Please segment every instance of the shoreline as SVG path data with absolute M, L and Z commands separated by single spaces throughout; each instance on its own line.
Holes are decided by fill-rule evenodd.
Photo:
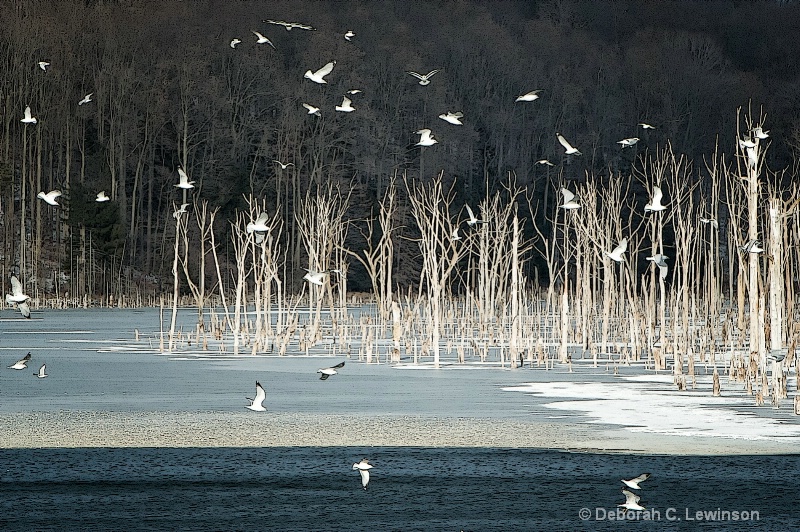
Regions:
M 785 441 L 686 436 L 634 432 L 605 425 L 494 418 L 444 417 L 398 415 L 336 415 L 295 413 L 203 412 L 183 413 L 154 411 L 134 412 L 57 411 L 0 413 L 0 425 L 5 427 L 0 436 L 0 448 L 164 448 L 255 447 L 449 447 L 520 448 L 582 453 L 680 455 L 796 454 L 794 437 Z

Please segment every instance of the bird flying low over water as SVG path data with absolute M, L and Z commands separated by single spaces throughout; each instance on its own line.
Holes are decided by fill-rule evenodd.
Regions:
M 432 133 L 430 129 L 422 129 L 415 132 L 415 133 L 420 135 L 420 140 L 415 144 L 418 146 L 431 146 L 439 142 L 435 138 L 434 140 Z
M 514 102 L 528 102 L 533 101 L 539 98 L 538 94 L 542 90 L 534 90 L 522 95 L 518 96 Z
M 41 378 L 45 378 L 48 376 L 45 372 L 46 368 L 46 364 L 42 364 L 37 373 L 32 374 L 41 379 Z
M 264 43 L 268 44 L 272 47 L 275 48 L 274 44 L 272 43 L 270 39 L 269 39 L 259 32 L 254 30 L 251 30 L 253 34 L 257 37 L 257 39 L 256 43 L 259 44 L 264 44 Z
M 31 111 L 30 106 L 26 106 L 25 110 L 24 111 L 24 116 L 20 121 L 23 123 L 30 123 L 34 124 L 37 123 L 37 118 L 33 117 Z
M 55 199 L 62 195 L 62 192 L 58 190 L 53 190 L 47 193 L 40 191 L 37 195 L 37 197 L 43 200 L 50 205 L 55 206 L 60 206 Z
M 663 193 L 659 186 L 653 186 L 653 194 L 652 199 L 644 208 L 645 212 L 652 211 L 656 212 L 665 210 L 666 208 L 661 202 L 663 197 Z
M 369 469 L 374 467 L 368 463 L 368 459 L 364 458 L 359 462 L 353 464 L 352 469 L 359 471 L 361 478 L 361 483 L 364 490 L 366 490 L 370 478 Z
M 560 190 L 564 200 L 560 207 L 568 210 L 572 210 L 580 208 L 579 199 L 575 194 L 565 188 L 561 188 Z
M 331 73 L 337 61 L 331 61 L 319 69 L 315 72 L 312 72 L 310 69 L 305 72 L 304 77 L 316 83 L 321 84 L 325 84 L 328 82 L 323 78 Z
M 265 400 L 265 391 L 261 384 L 257 380 L 256 385 L 256 393 L 254 399 L 246 398 L 252 403 L 245 407 L 249 409 L 255 411 L 266 411 L 266 409 L 263 405 L 263 401 Z
M 449 111 L 446 113 L 440 114 L 438 117 L 443 120 L 454 125 L 463 125 L 463 123 L 459 120 L 464 116 L 462 112 L 456 112 L 454 113 Z
M 175 187 L 183 189 L 190 189 L 194 188 L 194 181 L 189 181 L 188 176 L 184 170 L 181 166 L 178 167 L 179 179 L 179 183 Z
M 622 492 L 625 495 L 626 499 L 625 503 L 617 505 L 620 507 L 624 507 L 628 510 L 645 510 L 645 507 L 638 504 L 641 497 L 627 490 L 623 489 Z
M 423 75 L 413 71 L 407 71 L 407 75 L 408 74 L 418 79 L 419 79 L 419 84 L 424 86 L 430 84 L 430 78 L 441 70 L 435 69 L 426 74 Z
M 267 19 L 262 22 L 266 23 L 284 26 L 287 31 L 291 31 L 294 28 L 313 31 L 315 29 L 311 26 L 299 23 L 291 22 L 279 21 L 271 20 Z
M 22 370 L 27 368 L 27 364 L 31 359 L 32 356 L 30 352 L 28 352 L 27 355 L 10 366 L 9 365 L 9 369 Z
M 344 361 L 340 363 L 331 367 L 319 369 L 316 373 L 321 373 L 320 380 L 325 380 L 329 378 L 329 377 L 338 373 L 336 370 L 344 367 L 345 363 Z
M 625 485 L 632 489 L 640 490 L 639 482 L 640 483 L 648 479 L 652 475 L 649 473 L 645 473 L 629 480 L 621 480 Z
M 606 255 L 616 262 L 621 262 L 625 259 L 621 256 L 627 250 L 627 238 L 623 238 L 617 246 L 612 252 L 604 252 Z
M 565 149 L 565 155 L 581 155 L 581 152 L 576 148 L 571 145 L 560 133 L 556 133 L 557 138 L 559 142 Z
M 27 303 L 30 298 L 28 295 L 24 294 L 22 285 L 19 280 L 15 275 L 10 276 L 11 289 L 11 293 L 6 295 L 6 304 L 16 304 L 21 314 L 25 318 L 30 318 L 30 310 Z

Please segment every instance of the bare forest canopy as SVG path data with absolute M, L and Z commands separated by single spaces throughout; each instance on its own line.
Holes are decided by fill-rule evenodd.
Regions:
M 796 180 L 800 150 L 800 12 L 797 2 L 545 1 L 192 1 L 11 0 L 0 3 L 0 194 L 3 278 L 17 272 L 40 298 L 55 294 L 105 294 L 119 282 L 165 289 L 171 282 L 177 238 L 174 211 L 184 202 L 216 209 L 215 246 L 225 271 L 236 269 L 231 234 L 237 214 L 251 208 L 245 198 L 257 198 L 279 222 L 286 259 L 280 271 L 289 287 L 298 286 L 309 260 L 296 210 L 331 182 L 346 194 L 347 247 L 358 252 L 380 237 L 379 223 L 368 229 L 365 220 L 376 220 L 393 175 L 398 177 L 393 246 L 394 281 L 402 288 L 420 283 L 419 232 L 407 183 L 428 183 L 442 172 L 445 189 L 453 192 L 453 218 L 469 203 L 474 208 L 513 181 L 532 208 L 523 212 L 526 240 L 553 233 L 561 187 L 627 185 L 622 210 L 647 203 L 648 185 L 630 176 L 643 175 L 654 158 L 678 156 L 698 198 L 709 178 L 707 161 L 722 153 L 737 157 L 738 108 L 751 109 L 770 132 L 769 150 L 763 154 L 764 179 L 778 185 Z M 526 277 L 548 285 L 547 247 L 529 246 Z M 352 290 L 371 290 L 370 279 L 355 260 L 347 282 Z M 337 62 L 323 85 L 303 77 L 332 60 Z M 58 208 L 37 198 L 38 191 L 62 190 Z M 560 131 L 583 155 L 567 157 L 555 134 Z M 429 147 L 416 146 L 421 128 L 431 129 L 438 143 Z M 176 187 L 180 165 L 196 184 L 189 192 Z M 349 90 L 353 90 L 353 112 L 335 112 Z M 266 19 L 309 24 L 312 31 L 266 23 Z M 438 119 L 446 112 L 463 112 L 462 126 Z M 438 70 L 426 86 L 407 73 Z M 516 102 L 517 96 L 540 89 L 535 102 Z M 21 123 L 27 105 L 38 123 Z M 629 149 L 619 146 L 620 139 L 639 137 Z M 320 116 L 307 113 L 304 102 L 320 108 Z M 94 201 L 102 189 L 112 201 Z M 256 30 L 275 44 L 257 42 Z M 678 191 L 666 189 L 665 203 Z M 185 266 L 195 276 L 198 265 Z

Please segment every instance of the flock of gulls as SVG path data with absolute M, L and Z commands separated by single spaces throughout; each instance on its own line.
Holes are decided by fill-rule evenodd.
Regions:
M 9 369 L 18 370 L 22 370 L 27 369 L 27 365 L 33 357 L 29 351 L 24 357 L 8 367 Z M 42 379 L 47 377 L 46 370 L 46 364 L 42 364 L 38 371 L 38 372 L 32 374 L 36 377 Z
M 630 510 L 637 511 L 643 510 L 647 509 L 639 504 L 641 497 L 633 492 L 623 488 L 621 493 L 626 496 L 626 501 L 618 506 Z M 633 490 L 640 490 L 639 482 L 640 483 L 648 479 L 652 475 L 649 473 L 645 473 L 629 480 L 621 480 L 627 487 Z

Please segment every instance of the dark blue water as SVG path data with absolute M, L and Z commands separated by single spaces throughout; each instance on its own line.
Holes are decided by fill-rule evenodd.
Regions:
M 701 526 L 710 530 L 788 530 L 800 527 L 800 509 L 796 506 L 795 486 L 800 470 L 799 456 L 633 456 L 508 449 L 436 448 L 296 448 L 108 449 L 0 449 L 0 530 L 441 530 L 617 530 L 623 527 L 638 530 L 680 530 Z M 621 480 L 644 472 L 653 474 L 642 486 L 640 503 L 652 511 L 639 514 L 656 521 L 633 520 L 623 523 L 608 519 L 623 500 Z M 361 489 L 359 473 L 350 466 L 366 455 L 374 465 L 368 490 Z M 700 521 L 695 512 L 719 510 L 732 512 Z M 735 520 L 733 512 L 758 512 L 758 520 Z M 582 521 L 578 513 L 587 507 L 590 518 Z

